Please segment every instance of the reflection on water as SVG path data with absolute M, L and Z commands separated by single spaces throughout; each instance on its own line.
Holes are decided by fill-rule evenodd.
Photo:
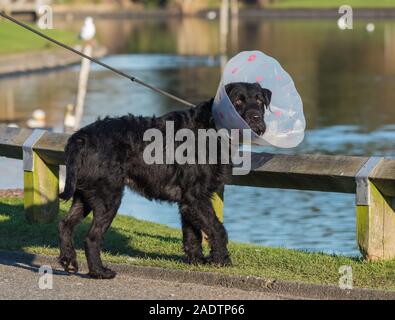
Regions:
M 276 57 L 291 74 L 303 99 L 307 123 L 306 139 L 298 148 L 286 152 L 394 156 L 395 132 L 395 27 L 394 21 L 376 21 L 374 33 L 365 32 L 366 21 L 354 22 L 354 30 L 339 31 L 335 20 L 315 21 L 240 20 L 229 36 L 228 51 L 229 57 L 241 50 L 258 49 Z M 109 47 L 112 55 L 105 58 L 106 62 L 164 89 L 194 102 L 202 101 L 214 95 L 220 78 L 218 22 L 198 19 L 173 19 L 169 20 L 96 20 L 99 40 Z M 271 245 L 350 254 L 356 254 L 354 199 L 351 195 L 227 186 L 226 192 L 225 220 L 231 239 Z M 75 101 L 78 66 L 59 71 L 0 80 L 0 121 L 13 122 L 23 125 L 34 110 L 40 108 L 47 112 L 48 125 L 61 129 L 65 105 Z M 145 115 L 160 114 L 183 107 L 94 65 L 90 78 L 83 124 L 89 123 L 99 116 L 124 114 L 128 112 Z M 154 204 L 127 191 L 120 211 L 138 217 L 178 226 L 178 217 L 174 206 Z M 0 180 L 0 187 L 22 186 L 21 175 L 13 172 Z M 10 161 L 1 160 L 0 169 L 3 173 Z M 78 31 L 81 22 L 77 21 L 68 27 Z M 285 151 L 265 148 L 264 151 L 279 152 Z M 61 21 L 55 27 L 63 26 Z

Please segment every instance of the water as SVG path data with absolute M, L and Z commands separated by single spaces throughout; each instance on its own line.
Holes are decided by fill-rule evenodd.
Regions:
M 366 31 L 367 21 L 354 21 L 354 30 L 339 31 L 335 20 L 311 21 L 288 20 L 240 21 L 238 25 L 232 25 L 228 45 L 230 56 L 242 50 L 258 49 L 276 57 L 292 76 L 303 99 L 307 124 L 306 139 L 293 153 L 318 153 L 394 157 L 395 143 L 395 21 L 374 21 L 376 28 L 372 34 Z M 99 40 L 110 48 L 111 55 L 103 61 L 193 102 L 202 101 L 214 95 L 220 78 L 218 31 L 218 22 L 198 19 L 173 19 L 169 20 L 96 20 Z M 355 238 L 355 218 L 354 195 L 228 186 L 225 192 L 225 222 L 231 240 L 349 255 L 358 255 Z M 57 130 L 61 130 L 64 106 L 75 101 L 78 67 L 72 67 L 64 70 L 0 80 L 0 121 L 24 125 L 34 109 L 40 108 L 46 111 L 48 124 Z M 98 67 L 92 66 L 83 124 L 93 121 L 99 116 L 133 113 L 145 115 L 160 114 L 183 107 Z M 179 217 L 175 206 L 150 202 L 128 191 L 124 196 L 120 213 L 179 227 Z M 0 188 L 22 186 L 22 166 L 19 161 L 0 159 Z M 82 22 L 76 20 L 67 26 L 77 31 Z M 268 152 L 285 152 L 265 147 Z M 59 21 L 59 27 L 66 23 Z

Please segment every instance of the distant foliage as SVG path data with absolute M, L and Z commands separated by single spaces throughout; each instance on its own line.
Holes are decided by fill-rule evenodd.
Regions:
M 174 5 L 178 6 L 182 5 L 183 1 L 188 1 L 186 0 L 124 0 L 124 2 L 131 1 L 129 3 L 142 4 L 148 7 L 159 7 L 174 6 Z M 56 4 L 86 4 L 115 3 L 121 3 L 123 0 L 51 0 Z M 265 6 L 271 4 L 275 2 L 282 2 L 282 0 L 239 0 L 240 4 L 250 5 L 254 6 L 255 5 Z M 209 7 L 219 7 L 222 0 L 191 0 L 196 4 L 201 4 L 206 5 Z M 288 2 L 293 0 L 285 0 Z
M 158 7 L 163 7 L 167 6 L 170 2 L 175 2 L 171 0 L 144 0 L 139 2 L 144 2 L 147 6 Z
M 174 4 L 178 4 L 179 5 L 183 3 L 183 0 L 131 0 L 134 2 L 143 3 L 149 6 L 163 7 Z M 275 2 L 275 0 L 239 0 L 240 5 L 241 4 L 252 5 L 262 5 L 264 6 L 269 4 Z M 221 2 L 221 0 L 192 0 L 197 4 L 201 4 L 206 5 L 209 7 L 219 7 Z

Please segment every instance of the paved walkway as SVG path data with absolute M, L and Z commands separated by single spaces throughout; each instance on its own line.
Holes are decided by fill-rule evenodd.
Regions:
M 81 262 L 81 274 L 69 275 L 60 269 L 55 257 L 0 250 L 0 299 L 154 299 L 188 299 L 192 300 L 205 299 L 225 299 L 229 300 L 258 299 L 262 300 L 275 299 L 386 299 L 395 300 L 395 291 L 381 291 L 356 288 L 352 290 L 342 290 L 337 286 L 319 285 L 242 276 L 233 276 L 207 272 L 187 271 L 154 267 L 148 267 L 125 264 L 114 264 L 110 267 L 118 272 L 117 278 L 110 280 L 96 280 L 86 277 L 87 267 L 85 261 Z M 53 266 L 52 276 L 45 275 L 39 272 L 39 267 L 46 265 Z M 48 289 L 48 280 L 52 277 L 52 289 Z
M 261 300 L 286 298 L 277 295 L 260 292 L 246 291 L 232 288 L 214 287 L 196 284 L 171 282 L 167 281 L 138 278 L 128 274 L 120 273 L 114 280 L 97 280 L 89 279 L 81 275 L 75 275 L 69 276 L 58 270 L 54 270 L 53 279 L 53 289 L 40 289 L 39 284 L 41 275 L 38 271 L 38 267 L 21 264 L 13 265 L 7 265 L 4 261 L 0 261 L 0 299 L 195 299 L 261 299 Z M 41 283 L 45 283 L 41 279 Z

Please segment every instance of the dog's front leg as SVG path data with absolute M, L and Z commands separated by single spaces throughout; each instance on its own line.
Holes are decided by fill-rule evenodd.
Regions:
M 210 255 L 207 262 L 222 266 L 227 265 L 231 265 L 231 260 L 227 248 L 228 238 L 227 233 L 223 225 L 216 216 L 210 199 L 196 200 L 182 206 L 182 213 L 189 222 L 194 228 L 194 229 L 203 231 L 208 237 L 211 248 Z
M 211 248 L 210 256 L 208 258 L 208 262 L 216 265 L 223 266 L 231 266 L 232 264 L 227 247 L 228 241 L 228 237 L 227 232 L 222 222 L 218 218 L 215 212 L 210 200 L 206 205 L 201 208 L 200 214 L 205 220 L 207 214 L 207 224 L 206 231 L 203 227 L 203 231 L 207 234 Z
M 202 249 L 202 237 L 201 230 L 193 226 L 193 224 L 188 221 L 188 213 L 184 212 L 189 208 L 185 207 L 180 210 L 181 214 L 182 229 L 183 235 L 183 248 L 186 255 L 186 262 L 192 264 L 201 264 L 205 262 L 205 261 Z

